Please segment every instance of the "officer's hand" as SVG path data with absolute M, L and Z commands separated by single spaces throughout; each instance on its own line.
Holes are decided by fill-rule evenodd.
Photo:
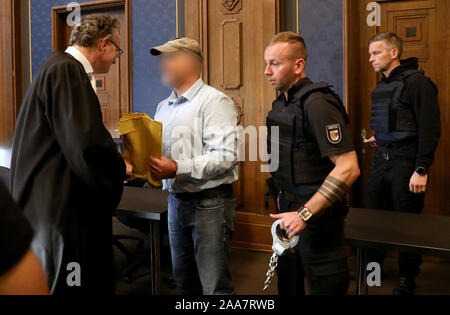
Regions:
M 366 139 L 365 138 L 364 143 L 369 145 L 371 147 L 375 149 L 377 148 L 377 145 L 375 136 L 371 137 L 370 139 Z
M 148 161 L 151 174 L 152 178 L 155 180 L 159 180 L 168 179 L 176 177 L 178 166 L 176 162 L 165 157 L 160 158 L 162 159 L 155 158 L 157 157 L 150 156 Z
M 410 184 L 410 190 L 412 193 L 419 194 L 425 193 L 427 189 L 428 179 L 428 174 L 424 176 L 420 176 L 418 173 L 414 172 L 413 176 L 411 177 Z
M 306 223 L 299 217 L 298 212 L 294 211 L 296 212 L 291 212 L 274 215 L 275 214 L 271 214 L 272 219 L 281 219 L 282 221 L 280 225 L 280 228 L 284 230 L 288 233 L 290 238 L 292 238 L 297 235 L 306 228 Z

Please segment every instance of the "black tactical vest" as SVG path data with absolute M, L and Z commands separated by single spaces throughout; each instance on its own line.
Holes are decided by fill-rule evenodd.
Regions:
M 424 72 L 417 70 L 407 70 L 400 74 L 397 79 L 389 83 L 384 82 L 380 82 L 372 94 L 372 117 L 370 126 L 376 133 L 378 138 L 385 140 L 389 140 L 402 141 L 417 135 L 417 127 L 415 115 L 411 105 L 402 103 L 401 98 L 405 86 L 406 80 L 409 76 L 420 73 L 424 75 Z
M 294 192 L 297 185 L 312 184 L 322 184 L 334 167 L 334 165 L 329 158 L 322 158 L 319 147 L 314 138 L 305 132 L 305 124 L 304 105 L 318 98 L 325 99 L 337 107 L 344 116 L 348 122 L 348 116 L 340 98 L 334 93 L 329 85 L 323 82 L 308 85 L 297 92 L 287 106 L 285 106 L 279 102 L 275 102 L 272 109 L 269 113 L 267 120 L 267 126 L 269 130 L 268 145 L 269 152 L 272 152 L 272 146 L 279 146 L 279 169 L 271 175 L 278 186 L 285 191 Z M 271 139 L 271 127 L 279 127 L 279 139 L 275 140 Z

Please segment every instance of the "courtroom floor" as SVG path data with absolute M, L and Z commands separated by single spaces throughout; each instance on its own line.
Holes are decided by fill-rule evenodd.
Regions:
M 234 286 L 238 295 L 258 295 L 263 294 L 262 288 L 265 280 L 265 275 L 267 271 L 270 254 L 264 253 L 233 249 L 231 255 L 231 271 Z M 425 262 L 422 267 L 422 273 L 417 280 L 418 288 L 415 293 L 418 295 L 450 295 L 450 268 L 448 263 L 443 263 Z M 119 295 L 146 295 L 150 294 L 150 276 L 146 276 L 136 280 L 132 283 L 127 283 L 122 276 L 120 272 L 126 263 L 125 256 L 115 248 L 116 278 L 116 293 Z M 368 291 L 370 295 L 391 295 L 394 285 L 394 280 L 396 276 L 397 264 L 395 258 L 387 258 L 385 264 L 385 273 L 381 288 L 372 288 Z M 166 281 L 170 272 L 170 265 L 163 249 L 162 275 L 163 279 L 161 287 L 161 294 L 166 295 L 176 295 L 178 290 L 167 288 Z M 114 228 L 115 234 L 124 234 L 136 236 L 142 236 L 140 233 L 123 227 L 119 222 L 114 222 Z M 276 278 L 275 278 L 269 290 L 264 294 L 271 295 L 277 295 Z M 132 250 L 136 249 L 136 243 L 127 241 L 123 243 Z M 355 294 L 355 281 L 351 281 L 349 293 L 351 295 Z M 136 274 L 149 272 L 145 265 L 137 270 Z M 355 260 L 353 256 L 349 260 L 350 269 L 355 267 Z M 168 240 L 163 240 L 166 245 Z

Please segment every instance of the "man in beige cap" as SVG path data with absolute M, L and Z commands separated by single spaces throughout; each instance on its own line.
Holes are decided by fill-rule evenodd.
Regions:
M 160 46 L 154 47 L 150 50 L 150 53 L 155 56 L 158 56 L 164 53 L 171 53 L 184 52 L 198 57 L 202 64 L 203 62 L 203 55 L 202 50 L 198 42 L 192 39 L 188 38 L 177 38 L 171 40 L 165 44 Z
M 182 295 L 193 295 L 234 294 L 229 268 L 231 240 L 235 207 L 235 201 L 232 183 L 238 180 L 237 127 L 238 113 L 232 100 L 221 92 L 205 84 L 201 78 L 203 59 L 202 51 L 198 43 L 191 38 L 173 39 L 165 44 L 151 49 L 151 54 L 160 56 L 160 67 L 163 84 L 174 89 L 170 97 L 159 104 L 155 118 L 163 123 L 163 156 L 161 160 L 150 156 L 149 162 L 153 178 L 163 180 L 163 188 L 171 193 L 169 200 L 169 231 L 174 277 Z

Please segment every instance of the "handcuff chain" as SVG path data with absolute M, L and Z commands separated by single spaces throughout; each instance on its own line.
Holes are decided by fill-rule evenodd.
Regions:
M 278 265 L 278 263 L 279 255 L 276 253 L 274 253 L 270 259 L 269 268 L 268 272 L 266 274 L 267 278 L 264 284 L 264 288 L 263 291 L 266 291 L 267 289 L 270 285 L 273 277 L 274 277 L 276 269 Z

